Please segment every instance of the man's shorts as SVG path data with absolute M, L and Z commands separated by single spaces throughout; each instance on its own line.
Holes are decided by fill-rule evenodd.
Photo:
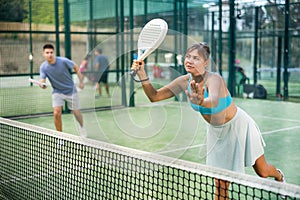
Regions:
M 80 109 L 80 105 L 78 93 L 74 93 L 70 95 L 67 95 L 59 93 L 53 93 L 52 96 L 52 106 L 54 107 L 58 107 L 63 106 L 65 101 L 66 101 L 69 109 L 72 110 L 78 110 Z
M 97 79 L 99 84 L 100 83 L 102 82 L 103 83 L 107 83 L 108 81 L 108 73 L 106 70 L 105 72 L 99 73 L 98 73 L 97 77 L 98 75 Z

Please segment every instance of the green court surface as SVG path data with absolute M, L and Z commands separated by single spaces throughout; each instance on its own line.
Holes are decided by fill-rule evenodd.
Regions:
M 136 107 L 131 107 L 97 112 L 93 111 L 83 113 L 85 124 L 89 138 L 119 145 L 156 153 L 195 162 L 205 163 L 205 141 L 206 125 L 201 117 L 199 113 L 193 111 L 186 102 L 167 101 L 159 103 L 144 103 L 148 101 L 142 100 L 142 103 L 137 101 Z M 287 182 L 293 184 L 300 185 L 300 176 L 299 172 L 300 168 L 300 139 L 299 135 L 300 129 L 300 104 L 278 101 L 274 101 L 251 99 L 245 99 L 235 98 L 235 103 L 249 113 L 257 123 L 260 128 L 267 146 L 265 148 L 265 155 L 268 162 L 281 169 L 285 174 Z M 77 123 L 71 114 L 63 114 L 63 131 L 70 134 L 79 135 Z M 51 129 L 55 129 L 52 116 L 26 119 L 19 119 L 23 122 L 40 126 Z M 251 167 L 246 167 L 246 174 L 255 175 L 255 173 Z M 138 95 L 143 95 L 138 90 Z

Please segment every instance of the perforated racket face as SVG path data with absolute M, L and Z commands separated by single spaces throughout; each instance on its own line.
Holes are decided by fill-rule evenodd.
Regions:
M 164 20 L 160 19 L 153 19 L 146 24 L 142 30 L 139 36 L 138 43 L 138 59 L 141 60 L 145 59 L 148 55 L 149 55 L 156 49 L 157 49 L 164 39 L 166 35 L 168 30 L 168 26 L 166 22 Z

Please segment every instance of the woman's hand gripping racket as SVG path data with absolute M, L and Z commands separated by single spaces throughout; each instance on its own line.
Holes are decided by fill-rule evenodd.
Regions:
M 41 87 L 42 88 L 46 88 L 47 87 L 46 83 L 43 83 L 39 81 L 29 78 L 28 81 L 37 85 Z
M 160 46 L 160 45 L 164 40 L 166 36 L 168 29 L 168 24 L 162 19 L 157 18 L 150 21 L 144 26 L 139 36 L 138 41 L 138 55 L 137 59 L 138 61 L 142 61 Z M 132 77 L 135 81 L 138 81 L 134 78 L 138 70 L 132 70 L 130 73 Z

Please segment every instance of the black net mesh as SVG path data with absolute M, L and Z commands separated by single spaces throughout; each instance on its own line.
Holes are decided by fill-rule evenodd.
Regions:
M 177 159 L 131 149 L 97 141 L 82 138 L 18 122 L 0 118 L 0 195 L 1 199 L 214 199 L 216 194 L 216 184 L 220 179 L 229 182 L 228 194 L 230 199 L 282 199 L 300 199 L 300 187 L 298 186 L 231 172 Z

